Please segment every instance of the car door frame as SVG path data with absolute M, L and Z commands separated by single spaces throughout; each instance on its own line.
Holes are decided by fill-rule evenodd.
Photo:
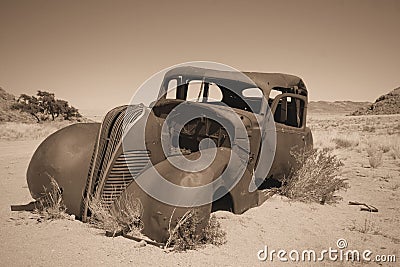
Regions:
M 293 152 L 298 153 L 306 146 L 305 141 L 306 132 L 307 102 L 308 98 L 306 96 L 293 93 L 284 93 L 277 96 L 274 100 L 271 105 L 271 112 L 275 122 L 276 134 L 276 145 L 275 156 L 273 164 L 269 175 L 267 176 L 269 177 L 273 176 L 274 178 L 279 180 L 290 175 L 291 169 L 295 166 L 296 162 Z M 288 97 L 304 101 L 304 107 L 303 112 L 302 123 L 301 127 L 297 127 L 284 124 L 276 121 L 274 116 L 280 99 Z M 296 150 L 296 145 L 298 147 Z

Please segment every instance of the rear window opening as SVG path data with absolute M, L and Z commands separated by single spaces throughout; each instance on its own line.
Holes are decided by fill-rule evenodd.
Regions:
M 274 113 L 274 118 L 277 123 L 281 123 L 289 126 L 299 128 L 303 127 L 303 120 L 305 104 L 304 100 L 299 98 L 286 96 L 281 98 L 278 103 L 276 109 Z

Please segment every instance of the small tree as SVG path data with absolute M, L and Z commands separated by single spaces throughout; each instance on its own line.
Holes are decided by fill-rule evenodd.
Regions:
M 61 100 L 57 99 L 55 103 L 55 113 L 56 117 L 59 117 L 59 115 L 63 115 L 64 114 L 68 111 L 69 105 L 67 101 L 63 100 Z
M 34 96 L 30 96 L 25 94 L 21 94 L 16 103 L 11 106 L 12 109 L 20 110 L 20 111 L 28 113 L 35 117 L 38 123 L 40 122 L 39 113 L 43 113 L 43 109 L 40 104 L 38 99 Z
M 78 118 L 82 117 L 78 110 L 78 109 L 74 108 L 76 107 L 71 106 L 67 106 L 66 110 L 63 112 L 63 116 L 65 120 L 70 120 L 72 118 Z
M 30 114 L 36 118 L 37 122 L 48 120 L 49 116 L 54 120 L 57 117 L 62 116 L 64 120 L 70 120 L 73 118 L 78 118 L 82 117 L 78 110 L 74 107 L 69 105 L 67 100 L 56 99 L 54 93 L 50 93 L 45 91 L 40 91 L 40 89 L 37 93 L 37 97 L 33 96 L 29 96 L 25 94 L 21 94 L 21 95 L 17 101 L 12 107 L 13 108 Z
M 50 93 L 45 91 L 40 91 L 40 89 L 37 93 L 38 98 L 40 106 L 42 107 L 45 114 L 51 116 L 54 122 L 56 110 L 57 109 L 56 106 L 57 106 L 55 97 L 54 93 Z

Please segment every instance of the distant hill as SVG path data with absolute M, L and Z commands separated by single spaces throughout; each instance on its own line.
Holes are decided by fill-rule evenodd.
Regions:
M 348 114 L 352 112 L 361 108 L 365 108 L 371 104 L 370 102 L 365 102 L 343 101 L 336 101 L 332 102 L 326 101 L 309 101 L 307 109 L 309 113 L 318 114 Z
M 10 108 L 17 103 L 17 97 L 9 93 L 0 87 L 0 122 L 15 122 L 30 123 L 34 123 L 38 121 L 32 116 L 28 113 L 17 110 Z M 93 121 L 85 117 L 75 117 L 74 116 L 70 117 L 70 122 L 91 122 Z M 62 122 L 64 119 L 64 117 L 61 115 L 54 119 Z M 52 122 L 51 117 L 48 117 L 47 121 Z
M 15 110 L 11 109 L 11 107 L 15 102 L 16 104 L 16 97 L 13 95 L 7 92 L 2 88 L 0 86 L 0 122 L 24 122 L 28 123 L 31 122 L 35 122 L 35 120 L 31 115 Z
M 366 107 L 357 109 L 349 115 L 375 115 L 396 114 L 400 114 L 400 86 L 392 91 L 387 94 L 381 96 L 373 103 L 372 103 Z

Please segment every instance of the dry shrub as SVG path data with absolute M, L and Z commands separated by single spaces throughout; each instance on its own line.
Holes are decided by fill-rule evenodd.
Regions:
M 369 143 L 367 149 L 366 147 L 366 151 L 368 156 L 369 163 L 372 168 L 376 168 L 382 165 L 383 161 L 383 153 L 380 148 L 382 144 L 379 145 L 379 149 L 378 146 L 374 143 Z
M 396 144 L 394 144 L 392 148 L 391 155 L 393 159 L 396 159 L 400 158 L 400 143 Z
M 384 153 L 386 153 L 390 151 L 390 146 L 387 144 L 380 144 L 379 149 L 380 147 L 380 150 Z
M 362 137 L 359 132 L 353 131 L 355 132 L 346 133 L 340 132 L 334 129 L 330 130 L 326 130 L 320 131 L 322 130 L 313 131 L 314 147 L 323 149 L 328 148 L 332 150 L 340 148 L 350 148 L 359 146 Z
M 381 151 L 377 150 L 373 155 L 369 156 L 369 163 L 372 168 L 376 168 L 382 165 L 383 161 L 383 153 Z
M 11 140 L 9 141 L 22 140 L 34 140 L 44 138 L 48 136 L 58 130 L 69 125 L 71 122 L 58 122 L 28 123 L 10 122 L 0 123 L 0 139 Z
M 53 177 L 49 176 L 50 182 L 50 189 L 44 187 L 45 192 L 42 197 L 38 199 L 34 213 L 38 214 L 40 218 L 39 221 L 42 221 L 58 219 L 66 219 L 70 217 L 66 212 L 66 207 L 63 202 L 62 197 L 62 191 Z
M 367 233 L 374 234 L 379 234 L 380 232 L 374 222 L 367 218 L 365 218 L 363 223 L 357 225 L 355 220 L 351 221 L 353 222 L 353 225 L 349 227 L 349 230 L 352 231 L 356 231 L 365 234 L 369 234 Z
M 175 251 L 183 251 L 188 250 L 195 249 L 202 246 L 206 244 L 212 244 L 218 246 L 226 243 L 226 232 L 222 231 L 220 223 L 216 219 L 215 215 L 211 215 L 207 225 L 204 229 L 199 229 L 202 224 L 202 220 L 197 213 L 193 210 L 188 210 L 177 222 L 176 226 L 171 230 L 171 222 L 170 220 L 169 237 L 165 245 L 165 249 L 171 249 Z
M 367 148 L 366 147 L 366 151 L 369 158 L 370 157 L 374 155 L 377 151 L 377 149 L 370 144 L 369 144 Z
M 348 148 L 358 146 L 359 142 L 358 140 L 352 140 L 347 138 L 341 137 L 337 137 L 332 139 L 332 141 L 336 144 L 336 148 Z
M 337 202 L 340 198 L 334 195 L 335 192 L 341 189 L 346 189 L 349 187 L 346 179 L 344 179 L 338 176 L 340 169 L 343 164 L 335 155 L 332 155 L 327 149 L 320 150 L 314 149 L 303 153 L 297 154 L 292 153 L 295 157 L 300 167 L 291 174 L 288 178 L 284 180 L 284 184 L 280 190 L 282 194 L 291 199 L 306 202 L 317 202 L 321 204 Z
M 141 220 L 143 209 L 140 201 L 128 194 L 125 194 L 115 200 L 113 206 L 109 207 L 100 200 L 92 196 L 89 200 L 89 208 L 91 215 L 89 222 L 96 227 L 113 233 L 113 235 L 120 231 L 137 236 L 141 235 L 141 230 L 144 228 Z
M 341 148 L 350 148 L 359 146 L 360 142 L 362 138 L 358 132 L 344 133 L 339 132 L 336 130 L 331 130 L 329 131 L 313 131 L 314 147 L 323 149 L 327 148 L 331 150 Z
M 380 135 L 379 136 L 369 137 L 367 141 L 366 142 L 366 150 L 369 157 L 374 155 L 377 151 L 381 151 L 383 153 L 388 153 L 388 155 L 394 159 L 400 158 L 400 138 L 396 136 Z
M 222 230 L 221 226 L 215 215 L 212 214 L 209 220 L 207 227 L 206 227 L 204 232 L 204 236 L 206 243 L 212 244 L 218 246 L 222 245 L 226 243 L 226 232 Z
M 370 133 L 375 132 L 376 128 L 372 126 L 365 125 L 362 129 L 362 131 L 367 132 L 372 132 Z
M 335 149 L 336 145 L 332 140 L 333 139 L 332 132 L 328 131 L 313 131 L 313 139 L 314 146 L 319 148 L 328 149 L 332 150 Z

